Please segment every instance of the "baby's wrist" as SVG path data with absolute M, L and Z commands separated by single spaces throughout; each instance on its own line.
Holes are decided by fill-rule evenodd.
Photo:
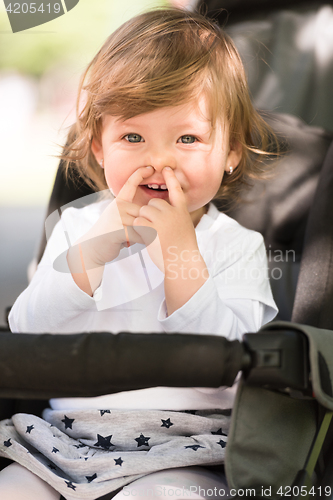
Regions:
M 90 270 L 100 267 L 103 264 L 96 259 L 93 258 L 88 254 L 86 246 L 82 243 L 78 243 L 73 246 L 69 248 L 67 255 L 67 259 L 71 273 L 85 273 Z
M 165 264 L 172 263 L 183 264 L 181 263 L 199 262 L 202 258 L 201 254 L 197 245 L 196 241 L 192 244 L 188 243 L 186 246 L 182 245 L 183 246 L 177 245 L 169 245 L 163 252 Z
M 206 265 L 204 260 L 197 246 L 190 248 L 180 249 L 175 246 L 170 246 L 167 250 L 164 260 L 165 273 L 165 277 L 167 280 L 171 276 L 174 280 L 175 273 L 183 275 L 185 270 L 187 273 L 191 273 L 191 269 L 206 269 Z
M 107 233 L 106 235 L 95 236 L 83 241 L 78 240 L 77 244 L 79 247 L 83 258 L 86 265 L 86 270 L 94 269 L 99 267 L 103 267 L 106 263 L 110 262 L 116 258 L 119 254 L 121 248 L 120 244 L 109 241 Z

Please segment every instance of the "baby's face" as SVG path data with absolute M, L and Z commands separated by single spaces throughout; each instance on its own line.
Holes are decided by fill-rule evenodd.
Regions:
M 117 196 L 121 188 L 133 172 L 138 168 L 150 165 L 154 167 L 153 173 L 138 186 L 133 202 L 141 206 L 148 204 L 149 200 L 156 197 L 168 200 L 168 191 L 163 189 L 165 182 L 162 171 L 165 166 L 171 167 L 182 189 L 193 220 L 203 213 L 203 206 L 213 199 L 220 186 L 224 173 L 231 166 L 235 169 L 241 158 L 240 146 L 235 149 L 230 149 L 228 130 L 222 130 L 222 126 L 218 126 L 215 134 L 211 135 L 211 126 L 205 98 L 201 97 L 197 107 L 193 103 L 172 107 L 162 108 L 125 120 L 109 115 L 104 116 L 100 142 L 93 140 L 92 148 L 98 162 L 103 158 L 106 182 L 113 193 Z M 152 185 L 163 186 L 156 191 Z

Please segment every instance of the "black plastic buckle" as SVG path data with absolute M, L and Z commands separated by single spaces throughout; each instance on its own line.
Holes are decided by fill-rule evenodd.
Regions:
M 243 373 L 247 384 L 260 386 L 272 390 L 282 390 L 288 392 L 296 397 L 311 396 L 312 392 L 309 374 L 308 343 L 306 336 L 301 332 L 290 330 L 273 330 L 271 331 L 245 334 L 243 337 L 244 345 L 250 359 L 248 366 L 243 367 Z

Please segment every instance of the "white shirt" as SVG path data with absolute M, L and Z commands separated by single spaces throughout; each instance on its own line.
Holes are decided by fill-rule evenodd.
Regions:
M 135 245 L 129 249 L 123 248 L 117 260 L 105 266 L 102 283 L 92 298 L 76 286 L 68 269 L 66 258 L 68 247 L 89 230 L 98 219 L 110 200 L 105 200 L 81 209 L 68 208 L 64 211 L 49 240 L 44 255 L 28 288 L 19 296 L 12 309 L 9 318 L 10 326 L 13 332 L 48 333 L 72 333 L 92 331 L 109 331 L 115 334 L 121 331 L 129 331 L 133 333 L 171 332 L 221 335 L 231 340 L 240 339 L 245 332 L 254 332 L 276 316 L 277 309 L 272 296 L 268 279 L 266 253 L 262 237 L 259 233 L 246 229 L 210 204 L 207 214 L 203 215 L 195 230 L 199 249 L 208 269 L 210 277 L 188 302 L 168 316 L 165 304 L 163 274 L 152 261 L 143 245 Z M 50 400 L 53 409 L 89 408 L 140 409 L 161 409 L 172 410 L 230 408 L 234 397 L 234 388 L 165 388 L 157 387 L 102 396 L 94 398 L 64 398 Z

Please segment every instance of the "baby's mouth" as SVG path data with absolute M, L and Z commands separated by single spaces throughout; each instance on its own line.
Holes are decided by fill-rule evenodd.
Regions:
M 146 185 L 142 185 L 145 187 L 152 190 L 159 191 L 166 191 L 168 190 L 166 184 L 160 184 L 162 185 L 154 184 L 148 184 Z

